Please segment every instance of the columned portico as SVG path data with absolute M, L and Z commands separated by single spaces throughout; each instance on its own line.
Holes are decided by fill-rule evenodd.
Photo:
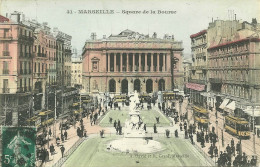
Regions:
M 151 93 L 159 90 L 171 90 L 171 80 L 170 59 L 170 55 L 181 55 L 182 48 L 181 43 L 170 39 L 147 38 L 145 37 L 134 39 L 126 37 L 128 33 L 133 33 L 126 31 L 128 32 L 124 35 L 109 36 L 106 40 L 98 40 L 99 42 L 92 40 L 86 42 L 83 54 L 83 72 L 82 76 L 84 81 L 84 87 L 89 89 L 85 92 L 91 92 L 93 88 L 98 88 L 98 91 L 102 92 L 111 91 L 117 93 L 122 92 L 124 93 L 129 92 L 133 92 L 135 89 L 141 92 L 146 92 Z M 110 38 L 114 38 L 111 41 Z M 179 56 L 178 59 L 182 59 Z

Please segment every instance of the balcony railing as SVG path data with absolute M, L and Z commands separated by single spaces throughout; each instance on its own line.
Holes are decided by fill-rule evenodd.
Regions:
M 10 52 L 8 51 L 4 51 L 2 52 L 3 56 L 10 56 Z
M 3 72 L 3 74 L 9 74 L 9 69 L 4 69 Z
M 0 40 L 8 40 L 12 39 L 12 38 L 11 34 L 7 33 L 0 33 Z
M 2 88 L 2 92 L 5 93 L 10 93 L 10 88 Z
M 37 57 L 46 57 L 46 54 L 42 53 L 37 53 Z
M 24 35 L 19 35 L 19 39 L 27 40 L 30 41 L 34 41 L 34 39 L 35 38 Z
M 46 78 L 47 77 L 47 73 L 34 73 L 33 76 L 35 78 Z

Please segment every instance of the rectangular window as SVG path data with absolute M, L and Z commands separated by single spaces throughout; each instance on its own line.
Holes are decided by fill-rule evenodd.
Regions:
M 24 91 L 22 89 L 22 79 L 20 79 L 20 91 Z
M 3 74 L 9 74 L 8 62 L 7 61 L 3 61 Z
M 23 62 L 20 62 L 20 74 L 23 74 Z
M 27 74 L 27 62 L 24 62 L 24 74 Z
M 30 78 L 28 79 L 29 91 L 31 91 L 31 79 Z
M 34 69 L 35 74 L 36 72 L 37 66 L 35 62 Z
M 40 63 L 38 63 L 38 73 L 40 73 Z
M 28 64 L 29 74 L 31 74 L 31 63 L 29 62 Z

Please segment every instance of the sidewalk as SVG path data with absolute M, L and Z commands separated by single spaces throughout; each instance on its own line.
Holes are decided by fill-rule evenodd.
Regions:
M 80 138 L 77 135 L 77 127 L 80 127 L 80 121 L 76 122 L 76 126 L 72 126 L 67 130 L 68 136 L 68 140 L 66 140 L 62 143 L 63 142 L 60 142 L 60 146 L 62 144 L 65 148 L 65 155 L 67 150 L 68 151 Z M 53 136 L 52 136 L 49 142 L 49 147 L 52 143 L 54 146 L 56 154 L 52 155 L 49 152 L 49 159 L 51 159 L 47 162 L 45 162 L 43 166 L 52 166 L 57 162 L 58 162 L 62 155 L 61 156 L 61 151 L 59 146 L 57 146 L 56 141 Z M 93 134 L 98 134 L 101 129 L 104 129 L 106 133 L 110 132 L 108 129 L 100 127 L 101 126 L 95 125 L 91 126 L 89 118 L 85 117 L 84 119 L 83 117 L 83 123 L 88 135 Z M 59 129 L 59 124 L 61 121 L 60 119 L 56 124 L 56 136 L 59 136 L 61 139 L 61 132 Z M 48 143 L 43 146 L 49 151 Z M 41 162 L 42 161 L 37 161 L 37 166 L 40 166 Z M 52 125 L 52 131 L 54 125 Z M 65 131 L 66 130 L 63 130 L 63 134 Z
M 222 115 L 218 112 L 218 119 L 217 117 L 218 123 L 216 123 L 216 119 L 215 112 L 210 110 L 209 113 L 209 121 L 210 119 L 209 129 L 211 132 L 212 127 L 215 127 L 215 131 L 218 137 L 218 141 L 217 141 L 216 145 L 218 149 L 218 154 L 220 154 L 220 151 L 225 151 L 228 144 L 231 146 L 231 139 L 233 138 L 235 145 L 239 142 L 239 139 L 236 137 L 226 132 L 223 129 L 224 123 L 224 119 Z M 248 159 L 251 159 L 252 155 L 254 155 L 253 150 L 253 138 L 251 133 L 251 138 L 247 140 L 241 140 L 242 144 L 242 152 L 245 152 L 248 157 Z M 186 111 L 186 107 L 188 103 L 187 99 L 186 98 L 183 102 L 182 107 L 182 113 L 184 113 L 188 112 L 188 118 L 189 122 L 193 124 L 194 122 L 193 117 L 193 113 L 192 109 Z M 203 148 L 201 148 L 200 143 L 199 144 L 196 140 L 193 141 L 209 156 L 208 152 L 211 145 L 211 143 L 205 143 L 205 147 Z M 258 156 L 257 158 L 259 161 L 260 153 L 258 150 L 260 150 L 260 140 L 256 135 L 255 139 L 256 143 L 256 154 Z M 223 131 L 224 145 L 223 147 L 222 145 L 222 129 Z M 179 104 L 177 101 L 176 106 L 177 111 L 179 111 Z M 195 140 L 196 139 L 196 134 L 193 136 Z M 214 157 L 213 160 L 215 161 Z

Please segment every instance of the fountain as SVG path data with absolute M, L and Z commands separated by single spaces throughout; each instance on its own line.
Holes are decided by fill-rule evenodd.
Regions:
M 130 107 L 129 105 L 130 110 L 129 115 L 130 115 L 130 119 L 125 121 L 124 137 L 121 139 L 116 140 L 112 141 L 107 145 L 107 149 L 111 151 L 115 150 L 116 151 L 134 153 L 132 152 L 145 153 L 151 153 L 159 151 L 163 150 L 162 149 L 161 145 L 159 142 L 152 140 L 147 139 L 145 136 L 144 124 L 140 116 L 140 112 L 141 111 L 137 110 L 136 104 L 140 103 L 138 95 L 139 94 L 135 91 L 134 95 L 130 100 Z

